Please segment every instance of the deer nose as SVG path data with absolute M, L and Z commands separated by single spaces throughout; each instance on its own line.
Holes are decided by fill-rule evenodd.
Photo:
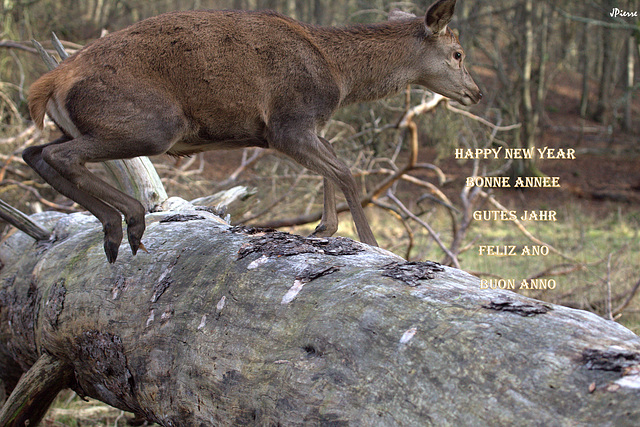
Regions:
M 476 87 L 476 90 L 468 91 L 466 94 L 466 96 L 470 102 L 469 103 L 464 105 L 476 104 L 479 103 L 483 96 L 481 92 Z

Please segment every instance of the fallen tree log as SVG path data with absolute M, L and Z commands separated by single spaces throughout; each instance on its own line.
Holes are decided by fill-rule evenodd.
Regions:
M 477 277 L 433 263 L 408 263 L 385 251 L 342 238 L 316 239 L 228 226 L 204 210 L 148 214 L 144 242 L 149 251 L 133 257 L 123 246 L 116 264 L 110 265 L 103 259 L 101 226 L 92 215 L 45 213 L 33 217 L 54 232 L 54 241 L 39 244 L 19 231 L 3 241 L 0 250 L 0 380 L 8 398 L 0 414 L 0 426 L 37 422 L 50 398 L 34 401 L 37 396 L 51 396 L 66 387 L 166 426 L 191 425 L 495 425 L 640 424 L 640 339 L 626 328 L 587 312 L 543 303 L 506 291 L 480 289 Z

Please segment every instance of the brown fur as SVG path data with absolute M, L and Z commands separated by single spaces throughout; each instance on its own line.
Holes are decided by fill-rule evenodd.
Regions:
M 28 96 L 28 104 L 31 117 L 38 129 L 43 129 L 43 123 L 46 111 L 46 106 L 47 102 L 51 97 L 56 89 L 55 84 L 56 75 L 52 73 L 47 73 L 31 85 Z

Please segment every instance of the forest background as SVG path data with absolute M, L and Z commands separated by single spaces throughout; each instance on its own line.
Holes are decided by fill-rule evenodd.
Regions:
M 366 211 L 380 246 L 411 260 L 434 260 L 459 267 L 484 279 L 487 287 L 516 283 L 514 291 L 553 303 L 592 311 L 640 333 L 640 148 L 640 65 L 640 1 L 606 1 L 460 0 L 451 26 L 457 31 L 467 56 L 466 65 L 485 95 L 480 104 L 468 108 L 446 101 L 431 107 L 432 94 L 417 86 L 379 102 L 352 106 L 339 111 L 323 132 L 356 175 L 364 196 L 371 196 Z M 2 0 L 0 8 L 0 199 L 27 213 L 53 209 L 69 213 L 83 209 L 56 193 L 25 165 L 19 154 L 27 146 L 52 140 L 57 132 L 50 122 L 42 136 L 33 129 L 25 101 L 31 83 L 47 69 L 29 41 L 34 38 L 51 50 L 50 35 L 54 31 L 71 52 L 103 34 L 167 11 L 193 9 L 273 9 L 307 23 L 322 25 L 364 24 L 387 19 L 388 12 L 395 8 L 423 15 L 431 1 L 393 2 L 377 0 L 159 0 Z M 152 159 L 169 194 L 191 200 L 239 185 L 248 187 L 252 195 L 230 213 L 232 223 L 273 226 L 302 235 L 312 232 L 322 203 L 321 178 L 287 159 L 262 149 L 202 153 L 179 161 L 164 155 Z M 576 159 L 492 159 L 456 159 L 456 149 L 501 148 L 574 149 Z M 512 185 L 517 177 L 545 176 L 558 177 L 561 187 L 513 189 L 466 187 L 466 177 L 510 176 Z M 557 221 L 474 219 L 474 211 L 516 212 L 519 217 L 525 211 L 555 211 Z M 63 413 L 71 398 L 46 422 L 77 426 L 79 413 Z M 356 238 L 349 213 L 342 214 L 338 234 Z M 516 245 L 518 256 L 486 256 L 487 248 L 498 249 Z M 523 248 L 546 247 L 548 255 L 521 256 Z M 120 414 L 111 419 L 88 416 L 88 423 L 114 422 Z M 388 189 L 379 184 L 395 174 L 397 178 Z M 523 280 L 535 283 L 538 289 L 520 289 Z M 411 168 L 400 174 L 412 155 L 417 157 Z M 416 126 L 402 126 L 408 116 Z M 91 169 L 104 175 L 99 164 Z

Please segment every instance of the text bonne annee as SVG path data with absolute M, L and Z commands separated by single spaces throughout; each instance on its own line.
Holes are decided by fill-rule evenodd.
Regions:
M 575 149 L 571 148 L 565 150 L 561 148 L 557 149 L 546 147 L 540 148 L 505 148 L 501 147 L 495 148 L 471 149 L 455 148 L 455 159 L 497 159 L 502 156 L 505 159 L 531 159 L 536 155 L 541 159 L 575 159 Z M 471 187 L 475 186 L 489 188 L 497 187 L 502 188 L 506 188 L 511 187 L 510 177 L 506 176 L 471 176 L 466 178 L 466 186 Z M 559 177 L 544 176 L 542 177 L 516 177 L 513 188 L 524 187 L 560 187 Z

